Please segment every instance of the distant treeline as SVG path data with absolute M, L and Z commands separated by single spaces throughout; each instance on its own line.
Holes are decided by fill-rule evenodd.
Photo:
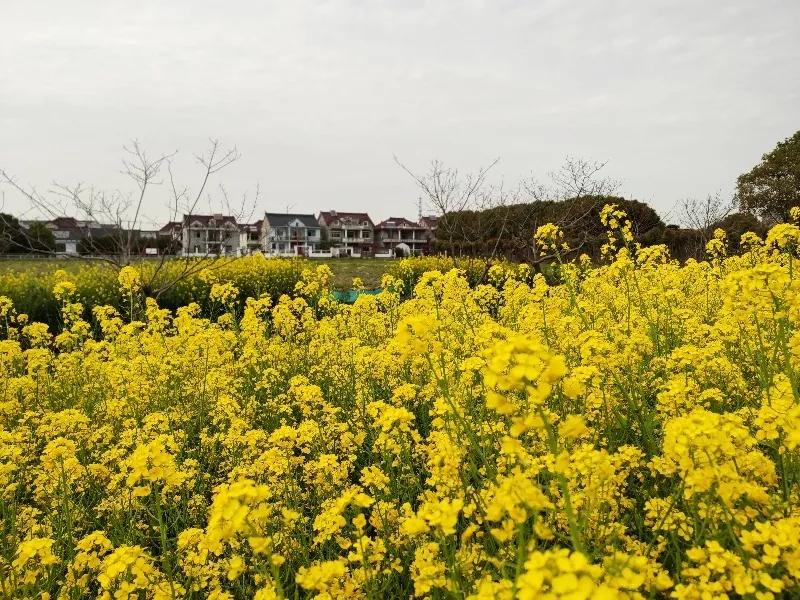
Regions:
M 534 260 L 533 236 L 537 228 L 546 223 L 557 223 L 564 232 L 566 242 L 575 253 L 584 253 L 594 258 L 599 257 L 601 247 L 606 241 L 605 230 L 600 220 L 600 212 L 605 205 L 613 203 L 626 212 L 631 222 L 635 240 L 644 245 L 666 244 L 672 256 L 681 260 L 703 257 L 705 244 L 717 227 L 725 229 L 734 251 L 743 232 L 750 231 L 763 234 L 764 227 L 757 218 L 750 214 L 736 213 L 704 229 L 684 229 L 665 224 L 653 208 L 643 202 L 614 196 L 586 196 L 562 201 L 539 201 L 495 207 L 484 210 L 470 210 L 451 213 L 440 219 L 437 231 L 437 251 L 451 254 L 469 256 L 492 256 L 527 262 Z

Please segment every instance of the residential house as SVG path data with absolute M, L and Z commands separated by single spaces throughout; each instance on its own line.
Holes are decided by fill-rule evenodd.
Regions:
M 52 231 L 55 239 L 57 254 L 76 255 L 79 251 L 79 244 L 83 240 L 85 233 L 84 228 L 78 220 L 72 217 L 58 217 L 46 222 L 45 226 Z
M 57 254 L 75 255 L 78 254 L 78 245 L 83 237 L 83 232 L 76 219 L 71 217 L 57 217 L 48 221 L 43 221 L 44 226 L 52 231 L 55 241 L 55 250 Z M 26 228 L 35 221 L 25 221 L 21 223 Z
M 263 251 L 263 218 L 251 224 L 244 224 L 240 226 L 240 236 L 239 247 L 241 255 L 247 255 Z
M 183 225 L 182 221 L 170 221 L 158 230 L 158 237 L 163 240 L 164 239 L 172 241 L 178 241 L 182 240 L 182 229 Z
M 72 217 L 57 217 L 49 221 L 44 222 L 45 227 L 51 230 L 55 239 L 56 247 L 56 254 L 67 255 L 74 255 L 83 253 L 94 254 L 109 252 L 113 252 L 116 248 L 119 237 L 120 230 L 118 226 L 111 224 L 102 224 L 92 220 L 79 220 Z
M 426 241 L 422 248 L 423 254 L 434 254 L 436 251 L 436 235 L 439 217 L 435 216 L 420 216 L 418 222 L 425 230 L 424 237 Z
M 160 230 L 146 229 L 134 229 L 129 231 L 116 224 L 105 224 L 92 220 L 82 220 L 71 217 L 56 217 L 50 220 L 28 220 L 20 221 L 21 225 L 27 229 L 35 223 L 41 224 L 52 232 L 55 242 L 55 255 L 113 255 L 122 252 L 130 238 L 133 252 L 144 252 L 158 244 Z
M 408 256 L 422 254 L 426 241 L 426 228 L 408 219 L 401 217 L 392 217 L 379 223 L 375 227 L 375 238 L 376 252 L 390 253 L 394 256 Z
M 182 251 L 183 244 L 182 237 L 182 229 L 183 225 L 182 221 L 170 221 L 158 230 L 158 236 L 157 245 L 161 253 L 172 254 L 177 254 Z
M 374 239 L 374 224 L 367 213 L 360 213 L 329 211 L 322 211 L 319 216 L 318 221 L 329 244 L 335 256 L 351 256 L 372 255 Z
M 220 256 L 239 255 L 240 233 L 235 217 L 219 214 L 211 215 L 184 215 L 181 227 L 182 254 L 192 256 L 205 256 L 209 255 Z
M 159 234 L 160 230 L 144 229 L 132 231 L 134 237 L 136 250 L 141 253 L 148 256 L 155 256 L 164 252 L 159 248 L 160 236 Z
M 275 256 L 307 256 L 313 253 L 322 241 L 321 225 L 312 214 L 265 213 L 263 237 L 267 254 Z

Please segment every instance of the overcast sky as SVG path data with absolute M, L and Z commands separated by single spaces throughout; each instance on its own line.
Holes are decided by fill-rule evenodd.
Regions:
M 800 0 L 726 0 L 482 1 L 457 0 L 417 1 L 135 1 L 32 0 L 4 3 L 0 29 L 0 167 L 43 190 L 53 181 L 130 189 L 119 171 L 123 144 L 136 137 L 152 155 L 178 149 L 177 174 L 187 185 L 196 185 L 199 173 L 190 160 L 213 137 L 238 148 L 243 157 L 217 178 L 236 196 L 261 184 L 260 210 L 310 212 L 329 209 L 369 211 L 375 219 L 393 215 L 416 217 L 417 188 L 392 160 L 395 154 L 413 169 L 423 171 L 433 157 L 467 172 L 500 157 L 492 178 L 509 186 L 532 173 L 542 179 L 569 154 L 608 162 L 607 173 L 623 181 L 622 194 L 649 202 L 664 215 L 680 198 L 732 191 L 736 176 L 748 169 L 780 140 L 800 129 Z M 156 222 L 167 216 L 165 189 L 149 197 L 146 214 Z M 19 214 L 27 206 L 6 187 L 4 210 Z

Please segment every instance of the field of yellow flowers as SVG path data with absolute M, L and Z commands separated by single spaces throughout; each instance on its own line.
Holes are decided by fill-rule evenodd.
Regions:
M 236 287 L 241 303 L 247 298 L 268 295 L 276 301 L 282 294 L 291 293 L 307 263 L 293 259 L 268 259 L 260 254 L 232 259 L 175 259 L 162 262 L 141 260 L 136 265 L 142 280 L 150 290 L 143 290 L 151 294 L 158 289 L 158 302 L 162 308 L 176 309 L 196 301 L 204 313 L 208 309 L 210 288 L 215 283 L 231 283 Z M 0 294 L 11 300 L 18 311 L 27 314 L 30 319 L 60 327 L 62 302 L 56 295 L 58 282 L 68 279 L 71 290 L 70 297 L 72 303 L 79 303 L 83 309 L 81 317 L 90 320 L 93 307 L 108 305 L 128 314 L 130 307 L 124 303 L 127 295 L 120 287 L 116 268 L 102 261 L 76 259 L 4 261 L 0 264 Z
M 535 240 L 559 267 L 560 284 L 551 285 L 525 267 L 493 266 L 486 283 L 471 286 L 458 269 L 423 273 L 410 296 L 399 278 L 386 276 L 381 294 L 360 297 L 353 306 L 331 302 L 327 267 L 304 272 L 293 296 L 241 298 L 231 281 L 210 285 L 213 315 L 202 317 L 196 303 L 171 312 L 142 297 L 138 270 L 126 266 L 117 279 L 130 311 L 98 306 L 85 321 L 68 275 L 55 282 L 64 327 L 51 332 L 0 298 L 0 592 L 3 598 L 482 598 L 778 598 L 800 596 L 800 280 L 796 274 L 800 231 L 793 223 L 775 226 L 764 240 L 746 233 L 744 255 L 728 257 L 721 231 L 708 246 L 708 261 L 676 264 L 663 247 L 637 248 L 625 216 L 612 205 L 602 211 L 609 238 L 603 264 L 561 263 L 561 234 L 556 226 L 540 227 Z

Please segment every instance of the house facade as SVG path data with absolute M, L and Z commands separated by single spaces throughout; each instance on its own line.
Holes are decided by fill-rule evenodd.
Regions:
M 234 256 L 239 254 L 240 244 L 240 230 L 235 217 L 218 214 L 212 215 L 184 215 L 181 228 L 182 248 L 182 254 L 190 256 Z
M 182 240 L 182 227 L 183 225 L 181 221 L 170 221 L 158 230 L 158 237 L 162 239 L 175 240 Z
M 158 234 L 157 245 L 161 253 L 172 254 L 177 254 L 182 252 L 183 243 L 182 240 L 182 221 L 170 221 L 158 230 Z
M 436 251 L 436 235 L 439 217 L 435 216 L 421 216 L 418 221 L 420 226 L 424 228 L 424 237 L 426 241 L 422 248 L 423 254 L 434 254 Z
M 308 256 L 316 250 L 322 241 L 322 227 L 314 215 L 308 214 L 265 213 L 263 224 L 263 242 L 266 253 L 271 256 Z
M 253 223 L 240 225 L 240 230 L 239 251 L 241 255 L 248 255 L 263 251 L 263 218 Z
M 55 241 L 55 254 L 60 255 L 74 255 L 84 253 L 93 254 L 113 252 L 121 230 L 115 225 L 103 224 L 90 220 L 79 220 L 72 217 L 57 217 L 49 221 L 44 221 L 44 226 L 52 231 Z
M 55 253 L 61 255 L 89 254 L 93 255 L 112 254 L 133 238 L 132 251 L 143 255 L 160 254 L 191 256 L 241 256 L 262 252 L 269 256 L 345 257 L 375 256 L 383 258 L 434 253 L 438 221 L 437 217 L 420 217 L 418 223 L 402 217 L 392 217 L 381 222 L 376 226 L 367 213 L 322 211 L 318 216 L 311 214 L 264 213 L 264 218 L 252 223 L 240 224 L 234 216 L 221 214 L 183 215 L 182 219 L 168 222 L 158 230 L 148 229 L 123 230 L 119 226 L 103 224 L 90 220 L 80 220 L 73 217 L 57 217 L 50 220 L 19 221 L 24 228 L 38 222 L 52 231 L 55 241 Z
M 83 228 L 75 218 L 71 217 L 58 217 L 46 222 L 45 226 L 52 231 L 55 241 L 55 246 L 56 254 L 69 255 L 74 255 L 78 254 L 78 246 L 84 236 Z
M 375 225 L 375 242 L 376 252 L 389 253 L 396 257 L 418 255 L 422 254 L 427 241 L 426 234 L 426 228 L 408 219 L 401 217 L 391 217 Z
M 324 236 L 335 256 L 353 256 L 372 255 L 374 244 L 374 224 L 367 213 L 360 213 L 329 211 L 322 211 L 318 218 L 318 223 L 322 228 Z

